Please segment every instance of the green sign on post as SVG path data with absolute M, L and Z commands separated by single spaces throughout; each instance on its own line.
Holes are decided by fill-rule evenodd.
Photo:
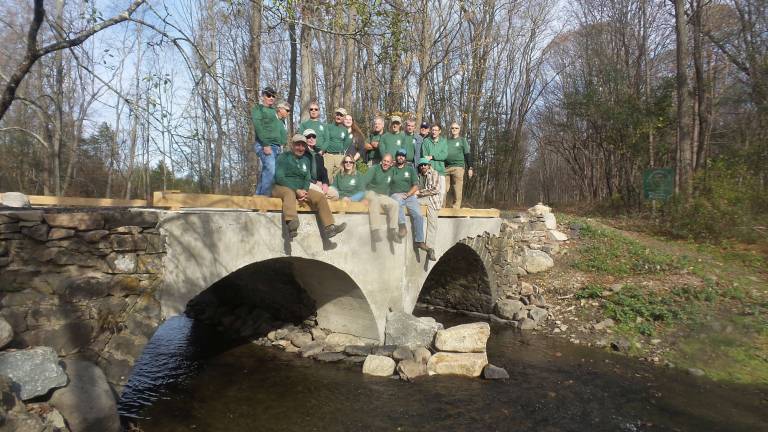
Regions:
M 668 168 L 646 169 L 643 174 L 643 190 L 644 198 L 648 200 L 659 200 L 664 201 L 668 199 L 674 194 L 675 174 L 674 169 Z

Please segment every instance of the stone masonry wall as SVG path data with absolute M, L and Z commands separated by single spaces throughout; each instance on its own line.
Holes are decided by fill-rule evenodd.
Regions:
M 110 383 L 118 390 L 125 384 L 133 364 L 160 321 L 160 305 L 155 296 L 163 275 L 162 260 L 165 251 L 164 240 L 157 229 L 158 213 L 151 210 L 112 210 L 20 209 L 0 208 L 0 315 L 10 323 L 15 333 L 10 347 L 51 346 L 63 357 L 81 357 L 96 362 L 105 372 Z

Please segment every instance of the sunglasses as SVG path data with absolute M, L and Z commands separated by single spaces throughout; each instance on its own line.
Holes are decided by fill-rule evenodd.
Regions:
M 342 162 L 344 163 L 342 164 L 351 164 L 354 162 L 350 160 L 346 160 Z
M 319 108 L 309 108 L 309 111 L 319 111 Z
M 309 135 L 305 137 L 308 139 L 316 139 L 316 136 L 314 135 Z
M 273 94 L 264 94 L 265 97 L 271 98 L 275 98 L 275 95 Z
M 457 130 L 461 128 L 458 127 L 451 127 L 452 130 Z
M 340 113 L 335 113 L 335 116 L 338 117 L 342 117 L 345 115 Z

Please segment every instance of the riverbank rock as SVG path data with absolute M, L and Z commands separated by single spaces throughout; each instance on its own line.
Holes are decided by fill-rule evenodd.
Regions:
M 389 357 L 374 355 L 368 355 L 363 364 L 363 373 L 369 375 L 385 377 L 391 376 L 394 372 L 395 368 L 395 361 Z
M 524 305 L 521 301 L 517 300 L 501 299 L 496 304 L 496 312 L 499 317 L 509 320 L 515 319 L 516 314 L 521 311 Z
M 40 418 L 27 411 L 24 403 L 19 400 L 14 389 L 16 385 L 9 377 L 0 375 L 0 431 L 17 432 L 40 432 L 44 430 L 44 425 Z
M 490 334 L 490 325 L 485 322 L 478 322 L 476 323 L 464 324 L 438 331 L 435 337 L 435 346 L 438 350 L 463 353 L 483 353 L 486 349 L 486 344 Z
M 438 352 L 431 356 L 427 364 L 427 370 L 429 375 L 458 375 L 472 377 L 479 377 L 488 362 L 486 353 L 460 353 Z
M 427 364 L 428 361 L 432 354 L 427 348 L 423 347 L 417 347 L 413 352 L 415 361 L 425 364 Z
M 392 357 L 395 361 L 414 360 L 413 352 L 409 348 L 404 346 L 400 346 L 393 352 Z
M 11 326 L 4 318 L 0 317 L 0 349 L 4 348 L 12 340 L 14 335 L 13 330 Z
M 115 399 L 103 371 L 93 363 L 81 360 L 63 360 L 70 383 L 65 387 L 54 391 L 50 401 L 51 405 L 60 411 L 69 425 L 72 432 L 120 432 L 120 423 Z
M 526 249 L 523 261 L 525 271 L 529 273 L 537 273 L 545 271 L 553 267 L 554 263 L 553 259 L 546 253 L 540 250 Z
M 431 346 L 436 332 L 444 327 L 432 319 L 421 319 L 405 312 L 389 312 L 387 316 L 385 331 L 385 344 L 390 345 L 401 345 L 413 348 L 420 346 Z
M 333 333 L 328 335 L 324 341 L 325 347 L 324 351 L 342 352 L 346 346 L 355 345 L 365 345 L 367 341 L 365 339 L 352 335 L 340 333 Z
M 37 347 L 28 349 L 0 353 L 0 375 L 6 375 L 19 385 L 19 395 L 22 400 L 27 400 L 34 397 L 46 394 L 50 389 L 65 386 L 67 382 L 67 375 L 59 364 L 59 359 L 55 351 L 49 347 Z
M 324 348 L 324 344 L 319 341 L 315 341 L 300 348 L 300 352 L 301 356 L 305 358 L 314 356 L 322 352 Z
M 482 375 L 484 379 L 492 380 L 501 379 L 509 379 L 509 374 L 505 369 L 496 366 L 489 363 L 483 369 Z
M 408 381 L 412 381 L 414 379 L 418 377 L 427 375 L 427 369 L 426 364 L 412 360 L 404 360 L 399 362 L 397 366 L 397 371 L 401 379 Z

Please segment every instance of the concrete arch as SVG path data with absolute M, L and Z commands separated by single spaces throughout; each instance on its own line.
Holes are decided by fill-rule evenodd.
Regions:
M 331 329 L 337 332 L 354 334 L 358 333 L 365 338 L 378 339 L 378 326 L 371 307 L 362 290 L 346 273 L 332 265 L 318 260 L 294 257 L 278 257 L 249 264 L 238 269 L 218 281 L 189 301 L 187 309 L 198 300 L 203 299 L 200 303 L 205 304 L 205 298 L 214 298 L 228 305 L 246 305 L 258 307 L 278 319 L 298 323 L 315 313 L 320 327 Z
M 485 235 L 480 237 L 464 239 L 445 251 L 426 277 L 419 293 L 419 302 L 460 310 L 488 313 L 492 312 L 495 301 L 498 296 L 498 289 L 490 255 L 487 251 L 486 244 L 491 239 Z

